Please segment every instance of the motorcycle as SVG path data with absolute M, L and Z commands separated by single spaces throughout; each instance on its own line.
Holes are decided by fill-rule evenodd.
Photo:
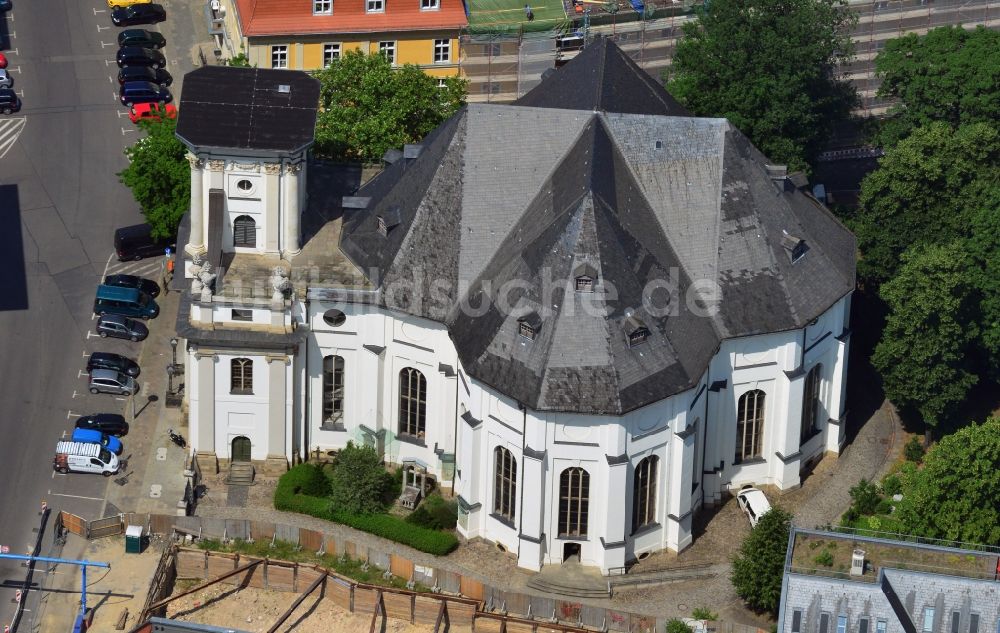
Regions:
M 173 443 L 182 448 L 186 448 L 186 441 L 182 435 L 173 431 L 173 429 L 169 429 L 168 432 L 170 438 Z

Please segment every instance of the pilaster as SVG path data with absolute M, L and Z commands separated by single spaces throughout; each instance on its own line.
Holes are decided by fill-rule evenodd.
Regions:
M 186 156 L 190 166 L 191 191 L 190 198 L 190 234 L 189 241 L 185 248 L 186 252 L 193 257 L 203 254 L 205 250 L 204 225 L 204 170 L 205 162 L 194 154 L 189 152 Z
M 546 452 L 537 452 L 525 446 L 522 462 L 523 482 L 518 493 L 521 497 L 520 509 L 522 514 L 520 523 L 521 529 L 519 535 L 518 566 L 540 572 L 545 549 L 545 536 L 543 532 L 543 510 L 546 506 L 545 467 Z
M 302 163 L 285 164 L 282 179 L 284 186 L 284 204 L 282 208 L 282 214 L 284 222 L 284 229 L 283 233 L 284 241 L 283 249 L 285 258 L 300 253 L 300 193 L 299 180 L 305 173 Z
M 273 474 L 279 474 L 287 470 L 286 445 L 286 425 L 290 422 L 285 419 L 286 401 L 286 376 L 289 359 L 287 355 L 281 354 L 267 355 L 269 393 L 268 394 L 267 443 L 267 458 L 264 469 L 271 469 Z
M 191 431 L 192 448 L 196 453 L 196 458 L 203 471 L 211 473 L 217 472 L 217 463 L 215 443 L 215 354 L 195 352 L 195 357 L 197 365 L 197 392 L 198 396 L 197 409 L 197 415 L 193 420 Z

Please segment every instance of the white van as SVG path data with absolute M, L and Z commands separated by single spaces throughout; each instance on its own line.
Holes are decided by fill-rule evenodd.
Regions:
M 64 474 L 70 472 L 99 473 L 105 476 L 111 476 L 119 471 L 120 463 L 117 456 L 99 444 L 65 441 L 58 441 L 56 448 L 56 453 L 53 466 L 55 471 Z

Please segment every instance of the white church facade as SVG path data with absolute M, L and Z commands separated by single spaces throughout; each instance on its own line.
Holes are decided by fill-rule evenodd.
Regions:
M 185 276 L 177 333 L 186 341 L 185 386 L 192 447 L 203 469 L 225 468 L 233 461 L 248 461 L 274 474 L 352 441 L 373 444 L 389 463 L 417 465 L 459 501 L 459 533 L 497 543 L 529 570 L 573 558 L 608 572 L 649 551 L 685 549 L 692 541 L 692 513 L 747 484 L 793 489 L 812 462 L 843 447 L 851 290 L 854 286 L 854 241 L 849 232 L 725 120 L 692 118 L 611 43 L 597 42 L 514 105 L 471 104 L 418 144 L 387 155 L 385 170 L 358 191 L 340 189 L 306 161 L 315 123 L 318 86 L 307 74 L 290 71 L 206 67 L 187 75 L 177 134 L 192 152 L 192 208 L 181 229 Z M 224 125 L 199 115 L 243 99 L 247 110 Z M 614 85 L 589 71 L 599 66 Z

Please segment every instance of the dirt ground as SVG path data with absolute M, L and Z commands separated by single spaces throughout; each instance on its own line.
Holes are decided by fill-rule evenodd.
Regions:
M 238 588 L 220 583 L 177 600 L 168 607 L 167 618 L 217 626 L 232 627 L 253 633 L 265 633 L 298 597 L 298 593 L 249 588 Z M 277 631 L 281 633 L 292 631 L 296 633 L 355 633 L 368 630 L 371 620 L 371 615 L 352 614 L 334 605 L 327 600 L 319 600 L 317 596 L 309 596 Z M 384 632 L 389 633 L 431 633 L 433 626 L 415 625 L 397 620 L 388 620 Z
M 98 633 L 110 633 L 116 631 L 116 624 L 124 609 L 129 610 L 125 630 L 130 630 L 138 624 L 137 619 L 147 598 L 151 580 L 161 556 L 160 542 L 155 541 L 141 554 L 125 554 L 124 549 L 124 535 L 94 540 L 88 546 L 86 558 L 95 561 L 106 562 L 111 565 L 111 570 L 91 569 L 88 573 L 88 606 L 95 607 L 93 624 L 89 630 Z

